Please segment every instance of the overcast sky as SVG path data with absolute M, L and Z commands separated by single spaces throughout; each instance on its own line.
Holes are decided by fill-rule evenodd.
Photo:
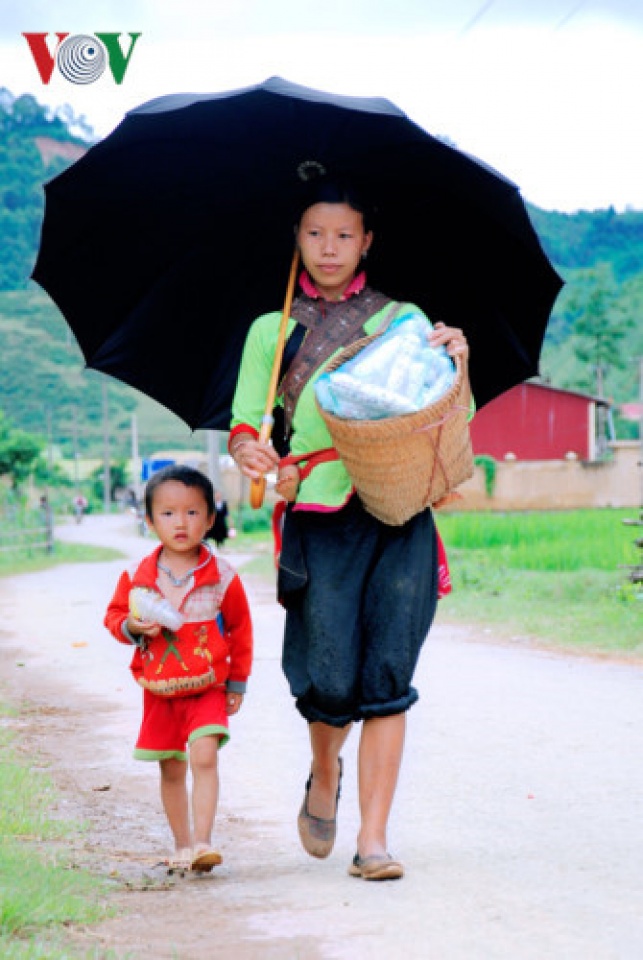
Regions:
M 91 124 L 99 135 L 106 135 L 132 106 L 164 93 L 226 90 L 259 82 L 272 75 L 324 90 L 391 99 L 431 133 L 447 135 L 464 149 L 499 169 L 519 185 L 526 199 L 546 209 L 643 208 L 643 0 L 322 0 L 92 0 L 20 0 L 0 0 L 0 83 L 16 94 L 29 92 L 51 107 L 68 103 Z M 48 86 L 43 84 L 21 32 L 92 34 L 97 31 L 142 32 L 121 87 L 116 85 L 109 71 L 86 87 L 68 82 L 56 69 Z

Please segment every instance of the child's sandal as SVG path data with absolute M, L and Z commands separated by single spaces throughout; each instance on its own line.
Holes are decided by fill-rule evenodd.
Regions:
M 175 873 L 183 875 L 191 869 L 193 858 L 193 851 L 189 848 L 183 848 L 178 850 L 167 860 L 168 874 L 171 875 Z

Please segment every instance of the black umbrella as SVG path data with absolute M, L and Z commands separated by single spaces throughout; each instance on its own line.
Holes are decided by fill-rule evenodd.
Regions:
M 536 372 L 549 314 L 562 283 L 543 251 L 516 186 L 492 169 L 428 134 L 387 100 L 329 95 L 273 78 L 257 86 L 219 94 L 165 96 L 132 110 L 111 134 L 47 186 L 41 244 L 33 276 L 58 305 L 75 335 L 89 367 L 114 375 L 165 405 L 193 428 L 227 429 L 242 346 L 250 324 L 257 315 L 280 307 L 293 250 L 293 225 L 302 197 L 302 171 L 320 164 L 332 176 L 355 182 L 377 200 L 376 238 L 369 259 L 369 283 L 392 297 L 417 303 L 431 319 L 464 328 L 471 346 L 471 382 L 478 407 Z

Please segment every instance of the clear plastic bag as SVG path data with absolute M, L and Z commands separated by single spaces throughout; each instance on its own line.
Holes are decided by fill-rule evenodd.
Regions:
M 420 314 L 406 314 L 392 323 L 386 332 L 334 371 L 322 374 L 315 385 L 317 400 L 323 409 L 341 418 L 373 420 L 415 412 L 433 403 L 445 394 L 453 385 L 456 374 L 455 366 L 443 345 L 437 348 L 431 347 L 427 337 L 429 330 L 426 320 Z
M 167 598 L 161 596 L 155 591 L 140 587 L 136 587 L 129 592 L 129 605 L 131 613 L 138 619 L 158 623 L 174 631 L 178 630 L 184 623 L 183 617 L 170 602 Z

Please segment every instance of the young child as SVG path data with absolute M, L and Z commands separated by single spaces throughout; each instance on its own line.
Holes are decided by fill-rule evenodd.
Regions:
M 146 522 L 158 537 L 161 544 L 132 571 L 122 573 L 104 619 L 105 625 L 118 641 L 135 647 L 130 669 L 143 690 L 143 719 L 134 754 L 136 759 L 159 762 L 162 804 L 174 839 L 175 851 L 169 862 L 170 869 L 208 872 L 223 860 L 211 843 L 218 798 L 218 750 L 229 738 L 227 717 L 240 710 L 252 661 L 252 629 L 248 602 L 239 577 L 228 563 L 216 557 L 202 540 L 214 521 L 214 491 L 208 478 L 197 470 L 175 464 L 154 474 L 146 486 L 145 499 Z M 192 827 L 187 784 L 188 756 L 192 779 Z

